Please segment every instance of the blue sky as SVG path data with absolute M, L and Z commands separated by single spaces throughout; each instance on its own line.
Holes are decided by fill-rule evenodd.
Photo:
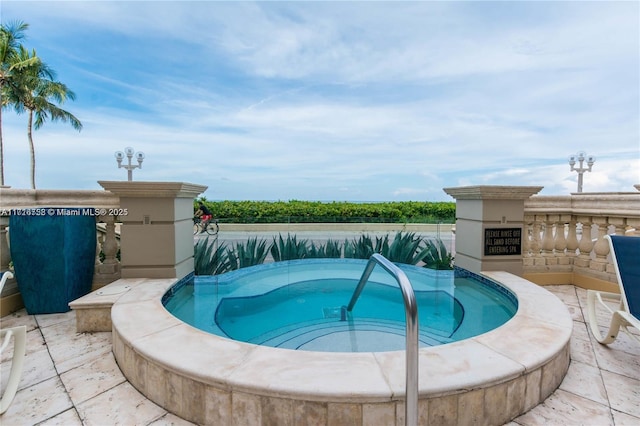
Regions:
M 30 24 L 25 45 L 36 50 L 78 97 L 63 106 L 81 120 L 85 128 L 79 133 L 64 123 L 49 123 L 35 133 L 38 189 L 100 189 L 97 180 L 126 180 L 126 171 L 117 167 L 113 152 L 130 146 L 147 154 L 141 170 L 134 170 L 134 180 L 193 182 L 208 186 L 207 199 L 398 201 L 407 200 L 452 200 L 441 188 L 471 185 L 543 185 L 542 195 L 567 195 L 577 189 L 577 173 L 569 171 L 568 156 L 582 150 L 598 158 L 592 172 L 584 175 L 584 192 L 633 191 L 640 178 L 640 2 L 351 2 L 23 1 L 1 0 L 0 13 L 3 23 L 19 19 Z M 6 109 L 2 114 L 5 145 L 5 182 L 15 188 L 30 187 L 26 118 Z

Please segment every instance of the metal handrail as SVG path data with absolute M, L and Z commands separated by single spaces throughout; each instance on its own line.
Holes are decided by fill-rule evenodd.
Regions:
M 347 310 L 351 312 L 371 274 L 376 264 L 380 265 L 395 278 L 399 285 L 403 296 L 406 316 L 406 376 L 405 425 L 418 425 L 418 419 L 418 313 L 415 295 L 411 284 L 408 278 L 404 272 L 385 257 L 376 253 L 371 256 L 349 303 Z

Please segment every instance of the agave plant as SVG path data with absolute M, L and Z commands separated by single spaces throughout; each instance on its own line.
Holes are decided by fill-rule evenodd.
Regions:
M 280 233 L 277 240 L 275 236 L 273 242 L 270 248 L 270 252 L 275 262 L 280 261 L 300 259 L 307 257 L 309 249 L 308 246 L 308 240 L 305 239 L 298 241 L 296 236 L 288 234 L 285 241 Z
M 215 275 L 230 271 L 233 269 L 226 251 L 226 247 L 224 243 L 219 245 L 215 241 L 211 242 L 208 238 L 198 240 L 194 247 L 194 271 L 195 275 Z
M 423 239 L 414 233 L 406 233 L 398 232 L 395 236 L 386 253 L 382 254 L 393 262 L 415 265 L 421 261 L 427 255 L 428 251 L 426 247 L 424 249 L 420 249 Z
M 453 269 L 453 256 L 448 251 L 442 240 L 438 238 L 435 241 L 431 240 L 426 240 L 426 247 L 422 250 L 426 252 L 422 260 L 425 264 L 423 266 L 427 268 L 439 270 L 449 270 Z
M 344 257 L 347 258 L 368 259 L 375 253 L 379 253 L 386 257 L 389 250 L 389 236 L 387 235 L 380 237 L 375 237 L 375 244 L 369 234 L 363 234 L 358 239 L 350 240 L 345 240 L 344 247 Z
M 324 245 L 321 244 L 317 246 L 312 242 L 307 254 L 307 258 L 341 258 L 342 254 L 342 250 L 340 242 L 334 240 L 328 239 Z
M 247 239 L 246 244 L 240 243 L 236 243 L 235 250 L 227 250 L 227 255 L 232 269 L 237 269 L 262 264 L 265 260 L 268 253 L 267 244 L 266 240 L 262 240 L 258 241 L 257 237 Z
M 371 239 L 367 234 L 363 234 L 357 239 L 350 240 L 345 240 L 344 245 L 344 258 L 368 259 L 374 252 L 373 247 L 373 243 Z

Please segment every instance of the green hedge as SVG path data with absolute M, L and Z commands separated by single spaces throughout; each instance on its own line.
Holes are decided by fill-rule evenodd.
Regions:
M 296 200 L 271 202 L 263 201 L 209 201 L 205 199 L 201 199 L 210 209 L 215 217 L 222 223 L 358 223 L 362 222 L 375 223 L 455 223 L 455 202 L 420 202 L 416 201 L 371 203 L 331 202 L 300 201 Z

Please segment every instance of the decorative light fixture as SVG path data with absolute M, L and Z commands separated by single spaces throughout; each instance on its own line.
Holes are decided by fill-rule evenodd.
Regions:
M 577 192 L 581 193 L 583 189 L 583 175 L 585 171 L 592 172 L 592 167 L 596 160 L 594 156 L 588 156 L 585 152 L 581 151 L 576 154 L 569 157 L 569 164 L 571 168 L 570 171 L 576 171 L 578 174 L 578 187 Z M 588 167 L 583 167 L 585 159 Z M 579 165 L 576 169 L 575 165 L 578 161 Z
M 142 152 L 135 153 L 135 156 L 138 163 L 137 165 L 132 165 L 132 158 L 134 157 L 134 149 L 131 147 L 126 147 L 124 154 L 122 151 L 118 151 L 114 154 L 118 164 L 118 168 L 125 168 L 128 173 L 128 181 L 132 181 L 132 173 L 133 169 L 142 167 L 142 163 L 146 155 Z M 125 154 L 128 159 L 128 164 L 123 166 L 122 162 L 125 156 Z

